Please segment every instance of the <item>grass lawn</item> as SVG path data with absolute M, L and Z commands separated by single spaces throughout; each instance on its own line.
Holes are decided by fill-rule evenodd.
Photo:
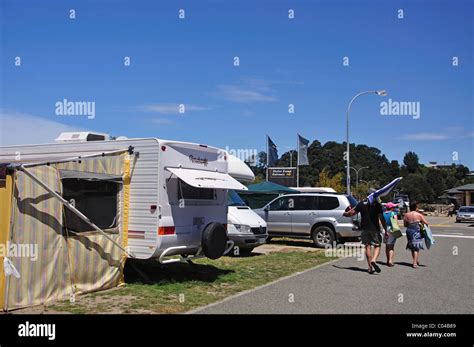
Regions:
M 254 255 L 247 257 L 223 257 L 217 260 L 202 259 L 196 260 L 194 265 L 182 263 L 163 265 L 148 262 L 139 264 L 139 268 L 148 275 L 151 283 L 145 283 L 130 266 L 126 266 L 125 273 L 126 286 L 106 291 L 83 295 L 76 297 L 76 301 L 73 305 L 68 301 L 60 302 L 48 307 L 48 311 L 61 311 L 84 314 L 95 313 L 179 313 L 212 303 L 239 292 L 256 287 L 299 271 L 313 267 L 333 259 L 325 256 L 323 251 L 306 252 L 302 251 L 295 251 L 286 253 L 272 253 L 265 255 Z

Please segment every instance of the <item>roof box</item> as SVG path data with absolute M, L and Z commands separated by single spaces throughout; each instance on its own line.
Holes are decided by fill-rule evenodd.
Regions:
M 99 141 L 110 140 L 110 136 L 107 134 L 102 133 L 84 132 L 62 132 L 55 140 L 55 142 L 78 142 L 95 141 Z

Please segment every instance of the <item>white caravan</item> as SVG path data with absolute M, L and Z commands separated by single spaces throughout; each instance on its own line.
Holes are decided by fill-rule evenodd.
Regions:
M 227 254 L 241 255 L 250 253 L 254 248 L 265 243 L 268 235 L 266 222 L 261 217 L 248 207 L 234 190 L 229 190 L 228 195 L 228 237 L 234 244 L 234 249 Z M 229 155 L 229 175 L 240 181 L 252 182 L 255 178 L 253 173 L 246 163 L 245 163 L 233 155 Z
M 0 162 L 16 162 L 27 163 L 42 162 L 132 148 L 134 153 L 131 168 L 128 227 L 128 238 L 129 252 L 134 258 L 143 259 L 155 258 L 164 264 L 198 256 L 205 256 L 216 259 L 232 248 L 232 242 L 227 240 L 227 189 L 246 190 L 247 188 L 228 174 L 228 156 L 226 152 L 206 145 L 149 138 L 106 140 L 104 136 L 90 133 L 62 133 L 56 143 L 0 147 Z M 181 255 L 182 259 L 168 258 L 174 255 Z

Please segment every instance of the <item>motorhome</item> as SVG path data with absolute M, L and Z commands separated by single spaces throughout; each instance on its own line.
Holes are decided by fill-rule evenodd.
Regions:
M 228 174 L 228 156 L 224 151 L 208 145 L 166 140 L 155 138 L 138 138 L 134 139 L 122 138 L 109 140 L 104 134 L 85 133 L 62 133 L 55 143 L 0 147 L 0 163 L 28 163 L 56 161 L 75 157 L 79 160 L 88 156 L 131 148 L 129 193 L 127 199 L 127 231 L 129 256 L 139 259 L 155 258 L 163 263 L 187 260 L 200 256 L 204 256 L 215 259 L 221 256 L 232 247 L 232 242 L 227 240 L 227 189 L 244 190 L 248 189 Z M 84 202 L 79 201 L 83 195 L 74 196 L 74 204 L 90 212 L 89 219 L 98 226 L 106 214 L 110 223 L 116 222 L 114 216 L 108 216 L 108 211 L 112 214 L 123 209 L 124 201 L 119 201 L 113 197 L 112 185 L 99 182 L 109 182 L 106 178 L 97 180 L 94 176 L 94 186 L 88 183 L 91 179 L 85 174 L 73 177 L 75 183 L 80 182 L 85 189 L 95 189 L 93 197 Z M 176 259 L 175 255 L 180 255 L 182 259 Z

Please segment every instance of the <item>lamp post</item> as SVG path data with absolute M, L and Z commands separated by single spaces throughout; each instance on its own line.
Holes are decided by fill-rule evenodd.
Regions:
M 362 167 L 358 169 L 355 168 L 351 166 L 350 168 L 354 170 L 356 173 L 356 186 L 358 189 L 359 177 L 359 172 L 363 169 L 365 169 L 370 168 L 368 166 Z
M 347 147 L 346 152 L 347 168 L 346 166 L 347 172 L 346 170 L 347 184 L 347 194 L 349 195 L 351 194 L 350 187 L 350 165 L 349 132 L 349 115 L 352 104 L 359 96 L 366 94 L 376 94 L 380 96 L 386 96 L 387 92 L 384 90 L 373 90 L 371 91 L 367 91 L 361 92 L 354 96 L 351 100 L 348 106 L 346 116 L 346 145 Z

